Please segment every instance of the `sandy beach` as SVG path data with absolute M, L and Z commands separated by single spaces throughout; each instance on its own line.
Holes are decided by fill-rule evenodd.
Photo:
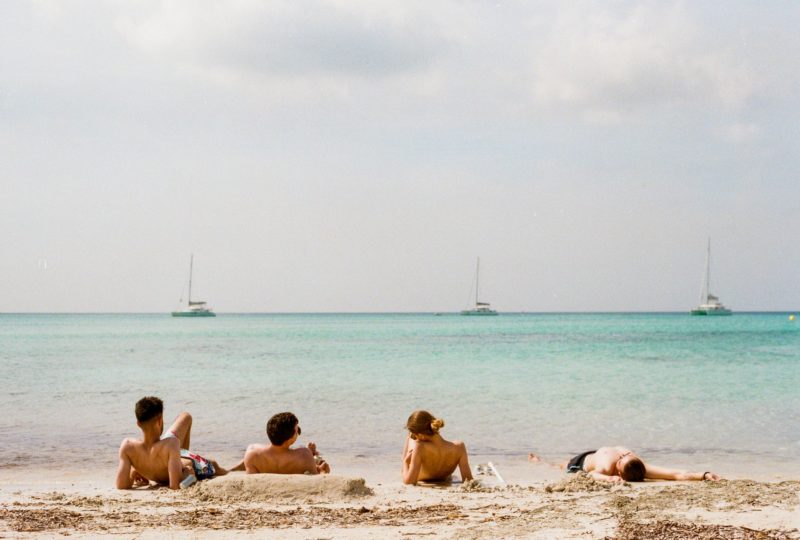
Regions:
M 44 474 L 19 470 L 3 471 L 0 486 L 0 537 L 58 536 L 87 537 L 110 534 L 118 538 L 217 538 L 242 537 L 301 538 L 600 538 L 624 539 L 645 538 L 714 538 L 771 539 L 800 538 L 800 480 L 782 478 L 734 479 L 717 482 L 654 482 L 614 486 L 597 482 L 584 475 L 565 476 L 548 465 L 527 463 L 522 459 L 499 464 L 508 484 L 502 485 L 492 478 L 446 486 L 403 486 L 391 463 L 374 462 L 360 468 L 342 467 L 346 473 L 322 477 L 230 474 L 177 492 L 158 487 L 120 492 L 112 487 L 113 470 L 88 473 L 48 471 Z

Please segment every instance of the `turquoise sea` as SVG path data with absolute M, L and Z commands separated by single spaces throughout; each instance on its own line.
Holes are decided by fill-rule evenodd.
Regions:
M 158 395 L 165 401 L 167 417 L 186 409 L 194 415 L 193 447 L 228 460 L 241 456 L 248 442 L 263 442 L 265 421 L 273 413 L 291 409 L 299 416 L 305 441 L 314 440 L 326 455 L 358 457 L 393 456 L 402 451 L 404 421 L 415 408 L 425 408 L 446 420 L 445 437 L 464 439 L 473 454 L 517 457 L 533 450 L 552 460 L 603 444 L 626 444 L 649 458 L 680 463 L 725 463 L 729 470 L 759 464 L 768 470 L 800 472 L 800 320 L 792 322 L 785 313 L 735 314 L 731 317 L 702 318 L 681 314 L 505 314 L 491 318 L 425 314 L 222 314 L 212 319 L 175 319 L 166 314 L 0 314 L 0 365 L 4 374 L 0 403 L 0 467 L 113 466 L 120 439 L 137 434 L 132 406 L 141 395 Z

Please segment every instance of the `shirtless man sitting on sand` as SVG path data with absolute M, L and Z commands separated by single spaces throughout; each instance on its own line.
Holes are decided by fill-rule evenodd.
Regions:
M 326 474 L 330 472 L 330 466 L 322 459 L 313 442 L 309 442 L 306 447 L 291 448 L 301 433 L 297 417 L 292 412 L 283 412 L 275 415 L 268 421 L 266 429 L 267 435 L 271 444 L 267 445 L 252 444 L 247 448 L 244 459 L 244 466 L 247 473 L 300 474 Z
M 645 464 L 636 454 L 626 447 L 617 446 L 615 447 L 602 447 L 594 451 L 584 452 L 561 464 L 560 468 L 568 473 L 587 472 L 595 479 L 614 483 L 644 481 L 645 479 L 662 480 L 698 481 L 703 480 L 718 481 L 721 477 L 709 471 L 703 472 L 691 472 Z M 529 461 L 540 461 L 539 457 L 534 454 L 529 454 Z
M 419 481 L 447 481 L 458 466 L 462 481 L 472 480 L 472 476 L 465 444 L 460 441 L 448 442 L 437 433 L 444 425 L 444 421 L 436 418 L 428 412 L 420 410 L 412 413 L 407 422 L 408 435 L 403 451 L 402 476 L 404 484 L 415 484 Z
M 193 481 L 228 474 L 215 460 L 204 458 L 189 451 L 192 417 L 186 412 L 181 413 L 166 433 L 162 435 L 164 426 L 163 417 L 163 403 L 158 397 L 144 397 L 137 402 L 135 408 L 137 424 L 143 433 L 143 440 L 124 439 L 119 449 L 119 465 L 115 485 L 119 489 L 148 486 L 151 481 L 161 484 L 168 484 L 170 489 L 178 489 L 185 479 L 184 486 L 190 485 Z M 233 469 L 241 471 L 241 465 Z M 195 480 L 187 480 L 190 476 Z

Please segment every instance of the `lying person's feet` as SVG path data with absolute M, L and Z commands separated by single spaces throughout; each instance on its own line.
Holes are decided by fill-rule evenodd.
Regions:
M 537 455 L 533 453 L 529 453 L 528 456 L 528 461 L 533 462 L 541 462 L 541 458 Z

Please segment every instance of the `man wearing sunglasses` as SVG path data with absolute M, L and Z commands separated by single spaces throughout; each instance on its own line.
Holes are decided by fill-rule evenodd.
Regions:
M 244 459 L 246 473 L 300 474 L 326 474 L 330 472 L 330 467 L 320 456 L 315 444 L 310 441 L 306 447 L 291 448 L 302 432 L 297 418 L 292 412 L 283 412 L 272 416 L 265 427 L 270 444 L 266 445 L 252 444 L 247 448 Z

